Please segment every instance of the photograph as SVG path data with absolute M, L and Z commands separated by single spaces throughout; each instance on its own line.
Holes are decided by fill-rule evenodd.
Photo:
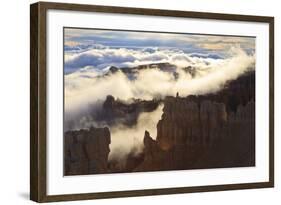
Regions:
M 63 148 L 64 176 L 162 171 L 222 168 L 247 167 L 255 167 L 255 71 L 256 57 L 255 53 L 256 37 L 198 33 L 178 33 L 158 31 L 145 31 L 63 27 L 63 78 L 64 84 Z
M 49 2 L 38 2 L 30 5 L 30 100 L 30 200 L 38 202 L 53 202 L 128 197 L 133 197 L 266 188 L 275 187 L 274 140 L 274 97 L 275 23 L 275 17 L 247 11 L 243 14 L 238 12 L 224 12 L 220 10 L 179 10 L 175 7 L 139 7 Z

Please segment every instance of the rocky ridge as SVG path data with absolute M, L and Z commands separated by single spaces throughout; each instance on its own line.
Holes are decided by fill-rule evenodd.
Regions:
M 89 129 L 83 129 L 75 131 L 69 131 L 65 132 L 64 139 L 64 175 L 80 175 L 87 174 L 108 173 L 108 157 L 110 150 L 109 146 L 111 141 L 109 129 L 107 127 L 103 128 L 96 128 L 92 127 Z
M 145 131 L 143 140 L 144 146 L 143 152 L 137 156 L 133 155 L 129 155 L 127 159 L 123 170 L 115 170 L 108 158 L 110 139 L 110 133 L 108 128 L 92 128 L 88 130 L 72 131 L 65 132 L 65 175 L 123 172 L 144 171 L 176 170 L 187 169 L 229 167 L 255 166 L 255 71 L 245 73 L 236 80 L 228 82 L 224 88 L 220 92 L 204 95 L 181 97 L 179 95 L 175 97 L 169 96 L 164 99 L 164 105 L 162 118 L 157 125 L 157 135 L 155 140 L 151 137 L 149 132 Z M 115 100 L 113 96 L 108 96 L 103 105 L 104 112 L 102 116 L 107 119 L 132 119 L 127 122 L 134 122 L 135 114 L 129 113 L 139 113 L 144 110 L 154 110 L 158 105 L 158 101 L 151 104 L 151 102 L 136 101 L 132 104 L 123 104 Z M 128 118 L 131 114 L 134 118 Z

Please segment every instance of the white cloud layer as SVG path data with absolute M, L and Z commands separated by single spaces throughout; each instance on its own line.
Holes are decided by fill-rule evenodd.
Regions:
M 105 99 L 107 95 L 111 95 L 115 97 L 126 101 L 133 98 L 149 100 L 158 97 L 164 97 L 170 95 L 175 96 L 178 91 L 181 96 L 202 94 L 219 91 L 227 81 L 236 79 L 240 75 L 250 68 L 254 69 L 255 55 L 249 55 L 239 47 L 233 47 L 228 54 L 228 58 L 222 59 L 217 59 L 205 57 L 201 58 L 196 55 L 192 56 L 179 51 L 167 50 L 156 50 L 152 52 L 145 52 L 136 50 L 124 49 L 96 49 L 70 56 L 66 56 L 66 61 L 68 65 L 72 64 L 83 68 L 71 74 L 65 75 L 65 114 L 69 117 L 74 116 L 82 110 L 86 110 L 88 106 L 98 104 Z M 154 112 L 141 114 L 138 119 L 138 123 L 134 127 L 126 128 L 120 125 L 110 128 L 112 137 L 110 159 L 122 158 L 128 154 L 132 149 L 137 151 L 142 149 L 142 141 L 145 129 L 150 131 L 152 137 L 156 137 L 156 125 L 162 114 L 162 107 L 160 106 Z M 131 80 L 121 71 L 108 75 L 102 75 L 107 72 L 107 67 L 112 65 L 119 66 L 135 66 L 154 62 L 168 62 L 177 66 L 178 77 L 176 80 L 172 73 L 164 72 L 159 69 L 148 69 L 140 70 L 135 80 Z M 196 70 L 197 74 L 194 78 L 181 68 L 191 66 Z M 81 62 L 86 60 L 90 64 L 85 67 Z
M 117 59 L 115 58 L 128 59 L 132 58 L 139 59 L 132 62 L 122 61 L 121 64 L 134 66 L 154 62 L 153 59 L 157 59 L 157 62 L 168 62 L 177 66 L 177 71 L 179 75 L 178 79 L 175 79 L 173 73 L 163 72 L 158 69 L 148 69 L 139 71 L 135 80 L 131 80 L 122 72 L 117 72 L 111 75 L 100 77 L 96 77 L 107 71 L 106 68 L 103 70 L 97 69 L 93 66 L 87 67 L 71 74 L 65 75 L 65 112 L 72 112 L 80 109 L 99 100 L 104 100 L 107 95 L 112 95 L 116 98 L 127 100 L 131 98 L 136 98 L 149 100 L 157 96 L 164 97 L 168 95 L 174 96 L 178 91 L 182 97 L 193 94 L 201 94 L 218 91 L 226 81 L 233 80 L 246 71 L 250 67 L 254 67 L 255 56 L 246 54 L 243 50 L 238 47 L 233 47 L 228 55 L 231 57 L 224 59 L 218 59 L 191 57 L 184 53 L 168 51 L 159 51 L 155 54 L 151 56 L 148 54 L 137 51 L 125 49 L 117 49 L 114 52 L 110 50 L 106 53 L 106 51 L 90 51 L 96 53 L 100 53 L 100 58 Z M 193 66 L 198 74 L 194 79 L 190 74 L 183 71 L 181 67 Z M 117 65 L 108 63 L 107 66 L 112 65 Z

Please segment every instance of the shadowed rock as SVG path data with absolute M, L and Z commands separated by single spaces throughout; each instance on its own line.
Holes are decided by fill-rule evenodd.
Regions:
M 248 73 L 236 80 L 229 83 L 226 88 L 217 93 L 199 96 L 190 96 L 182 98 L 178 96 L 165 98 L 162 118 L 157 125 L 157 133 L 156 140 L 152 139 L 146 130 L 144 140 L 144 161 L 134 171 L 148 171 L 171 170 L 187 169 L 208 168 L 255 166 L 255 106 L 254 77 L 253 73 Z
M 81 175 L 86 174 L 105 173 L 109 170 L 107 169 L 108 161 L 108 155 L 110 151 L 109 147 L 110 141 L 110 133 L 108 128 L 96 128 L 92 127 L 86 131 L 86 129 L 75 131 L 69 131 L 65 133 L 64 155 L 65 159 L 64 161 L 65 165 L 65 169 L 64 171 L 65 175 Z
M 153 171 L 209 168 L 255 166 L 255 71 L 241 75 L 238 79 L 228 82 L 223 89 L 216 93 L 212 93 L 204 95 L 182 97 L 178 94 L 174 97 L 169 96 L 164 99 L 164 105 L 162 118 L 157 124 L 157 136 L 151 137 L 149 132 L 145 130 L 143 141 L 144 147 L 143 152 L 136 155 L 134 151 L 129 154 L 121 167 L 118 161 L 108 162 L 109 147 L 110 141 L 110 133 L 108 128 L 91 128 L 88 130 L 70 131 L 66 132 L 64 137 L 65 141 L 64 147 L 65 159 L 65 175 L 127 172 L 142 171 Z M 143 111 L 149 112 L 155 110 L 160 102 L 156 100 L 148 101 L 134 100 L 130 103 L 125 103 L 115 99 L 113 96 L 108 96 L 103 105 L 102 110 L 95 118 L 101 121 L 106 121 L 109 125 L 114 125 L 116 119 L 129 127 L 135 125 L 138 115 Z

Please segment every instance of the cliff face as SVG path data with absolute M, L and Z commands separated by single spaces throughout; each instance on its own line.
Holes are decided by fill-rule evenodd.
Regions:
M 88 130 L 70 131 L 66 132 L 64 138 L 64 164 L 64 175 L 79 175 L 88 174 L 103 173 L 107 173 L 108 169 L 108 155 L 110 151 L 109 147 L 110 141 L 110 132 L 108 128 L 96 128 L 92 127 Z
M 157 142 L 160 147 L 164 150 L 168 150 L 172 147 L 179 144 L 185 144 L 190 145 L 195 144 L 209 145 L 219 138 L 223 135 L 221 129 L 225 124 L 227 120 L 227 116 L 226 109 L 224 104 L 210 101 L 206 100 L 199 103 L 194 102 L 184 98 L 177 98 L 169 97 L 171 98 L 166 98 L 164 106 L 163 115 L 157 126 Z
M 246 78 L 240 78 L 228 85 L 228 87 L 218 93 L 204 96 L 191 96 L 183 98 L 179 97 L 165 97 L 162 119 L 157 123 L 157 137 L 154 141 L 146 131 L 144 141 L 144 161 L 134 171 L 147 171 L 203 168 L 255 166 L 255 111 L 254 92 L 250 92 L 245 93 L 243 89 L 245 83 L 254 82 L 250 75 Z M 234 92 L 240 90 L 241 88 L 241 92 Z M 232 99 L 236 101 L 231 103 Z
M 109 70 L 108 74 L 116 73 L 116 72 L 120 71 L 127 75 L 133 75 L 135 74 L 141 70 L 149 69 L 153 69 L 157 68 L 162 71 L 165 72 L 175 72 L 176 70 L 176 66 L 172 64 L 168 63 L 150 63 L 152 64 L 137 65 L 139 66 L 131 67 L 122 67 L 120 68 L 113 66 L 110 67 Z
M 121 123 L 124 125 L 128 126 L 132 126 L 136 124 L 139 114 L 143 112 L 151 112 L 155 110 L 158 106 L 160 102 L 160 100 L 152 100 L 148 101 L 144 100 L 140 100 L 132 99 L 132 103 L 126 103 L 115 99 L 113 96 L 109 95 L 103 104 L 102 109 L 98 113 L 94 114 L 93 115 L 96 121 L 100 122 L 103 121 L 107 123 L 105 124 L 112 125 L 113 125 Z
M 226 113 L 224 104 L 208 101 L 204 101 L 199 104 L 193 102 L 189 102 L 185 99 L 173 99 L 166 100 L 163 117 L 159 122 L 157 126 L 157 136 L 156 141 L 152 139 L 147 131 L 145 134 L 144 141 L 144 161 L 134 171 L 147 171 L 170 170 L 184 169 L 207 168 L 232 167 L 255 166 L 255 105 L 252 100 L 245 106 L 239 106 L 236 113 Z
M 64 137 L 65 175 L 92 174 L 143 171 L 152 171 L 230 167 L 255 166 L 255 72 L 249 72 L 235 80 L 230 82 L 219 92 L 205 95 L 181 97 L 178 95 L 175 97 L 167 97 L 163 100 L 164 105 L 162 117 L 157 124 L 157 135 L 155 140 L 151 137 L 149 132 L 145 131 L 143 140 L 144 146 L 143 152 L 138 155 L 133 153 L 128 155 L 121 169 L 117 162 L 109 162 L 108 159 L 110 139 L 110 132 L 108 128 L 91 128 L 87 130 L 69 131 L 65 133 Z M 109 124 L 114 124 L 115 120 L 121 121 L 128 126 L 134 125 L 138 115 L 142 112 L 152 111 L 158 106 L 159 102 L 154 100 L 150 101 L 135 100 L 130 104 L 126 104 L 114 99 L 115 98 L 109 95 L 104 103 L 98 119 L 104 120 Z

